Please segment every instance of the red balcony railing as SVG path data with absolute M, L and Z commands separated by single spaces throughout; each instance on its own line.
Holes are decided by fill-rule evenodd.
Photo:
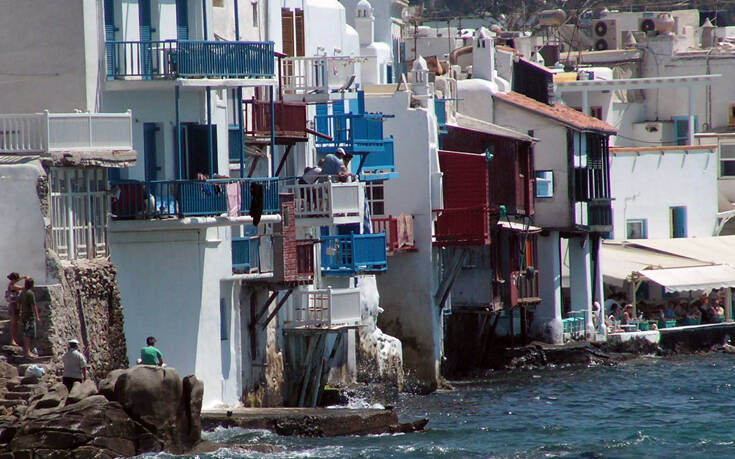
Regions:
M 476 207 L 443 209 L 434 210 L 438 215 L 435 226 L 434 245 L 445 246 L 459 246 L 490 245 L 490 223 L 489 221 L 490 209 L 485 206 Z
M 307 137 L 306 126 L 307 128 L 306 109 L 305 103 L 295 103 L 277 102 L 274 104 L 275 110 L 275 135 L 277 139 L 286 139 L 294 141 L 306 141 Z M 246 112 L 250 116 L 246 116 L 245 135 L 249 137 L 270 137 L 271 133 L 271 106 L 269 101 L 261 101 L 253 99 L 245 102 Z
M 386 217 L 376 217 L 371 219 L 373 233 L 385 233 L 387 250 L 391 254 L 399 252 L 415 250 L 415 245 L 413 227 L 413 216 L 401 214 L 397 217 L 390 216 Z

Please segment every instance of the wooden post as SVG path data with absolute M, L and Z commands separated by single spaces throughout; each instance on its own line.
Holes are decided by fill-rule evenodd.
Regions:
M 732 322 L 733 318 L 732 311 L 732 288 L 725 288 L 725 317 L 726 322 Z

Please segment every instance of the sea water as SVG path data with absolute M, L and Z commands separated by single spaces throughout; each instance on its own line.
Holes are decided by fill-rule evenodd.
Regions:
M 617 366 L 529 371 L 498 372 L 483 380 L 453 382 L 454 390 L 440 391 L 427 396 L 403 394 L 396 407 L 402 422 L 424 417 L 431 419 L 425 432 L 411 434 L 326 438 L 304 438 L 282 437 L 269 432 L 238 429 L 221 429 L 205 434 L 209 440 L 223 444 L 225 448 L 202 458 L 257 457 L 290 458 L 319 457 L 402 458 L 447 457 L 511 457 L 515 458 L 558 457 L 637 457 L 735 457 L 735 355 L 704 354 L 667 358 L 644 358 Z M 283 451 L 276 454 L 247 453 L 226 449 L 228 444 L 266 443 L 279 446 Z

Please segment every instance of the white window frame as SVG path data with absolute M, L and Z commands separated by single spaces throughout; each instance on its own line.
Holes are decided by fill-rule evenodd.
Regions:
M 648 239 L 647 230 L 647 219 L 626 219 L 625 225 L 626 239 Z M 634 224 L 640 225 L 639 228 L 640 237 L 631 237 L 630 225 L 636 225 Z
M 365 182 L 365 195 L 368 202 L 371 217 L 382 217 L 386 216 L 385 209 L 385 190 L 384 181 L 380 180 L 370 181 Z M 382 198 L 374 198 L 374 191 L 379 188 L 382 192 Z M 382 212 L 378 213 L 375 209 L 379 206 L 382 207 Z
M 719 147 L 719 161 L 718 176 L 722 178 L 735 178 L 735 174 L 731 175 L 727 175 L 723 174 L 723 163 L 727 162 L 731 162 L 735 164 L 735 143 L 722 143 Z M 724 147 L 729 147 L 733 149 L 733 151 L 729 153 L 732 157 L 726 157 L 723 155 Z
M 536 189 L 535 198 L 554 198 L 553 170 L 537 170 L 535 176 L 536 185 Z M 542 195 L 540 192 L 541 188 L 539 185 L 547 185 L 548 193 Z
M 50 194 L 51 238 L 52 248 L 62 260 L 68 260 L 103 257 L 108 256 L 109 196 L 107 188 L 107 170 L 103 168 L 52 168 L 50 172 Z

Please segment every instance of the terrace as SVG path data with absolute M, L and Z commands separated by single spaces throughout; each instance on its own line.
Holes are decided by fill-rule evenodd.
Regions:
M 288 191 L 294 194 L 295 206 L 295 213 L 297 225 L 304 226 L 326 226 L 349 223 L 361 223 L 363 218 L 364 198 L 364 183 L 358 182 L 339 183 L 327 182 L 319 182 L 312 184 L 293 184 Z
M 46 112 L 35 114 L 14 114 L 0 115 L 0 153 L 33 153 L 40 154 L 53 152 L 78 151 L 132 151 L 132 116 L 130 112 L 122 113 L 52 113 Z
M 387 270 L 387 256 L 386 237 L 385 233 L 369 234 L 352 234 L 347 235 L 325 236 L 321 238 L 322 253 L 321 264 L 322 275 L 351 276 L 360 273 L 378 273 Z
M 351 88 L 357 73 L 355 65 L 357 61 L 351 57 L 333 57 L 324 56 L 320 57 L 286 57 L 281 60 L 281 86 L 283 90 L 283 99 L 289 101 L 298 101 L 313 102 L 329 100 L 331 94 L 337 94 L 341 97 L 343 92 Z

